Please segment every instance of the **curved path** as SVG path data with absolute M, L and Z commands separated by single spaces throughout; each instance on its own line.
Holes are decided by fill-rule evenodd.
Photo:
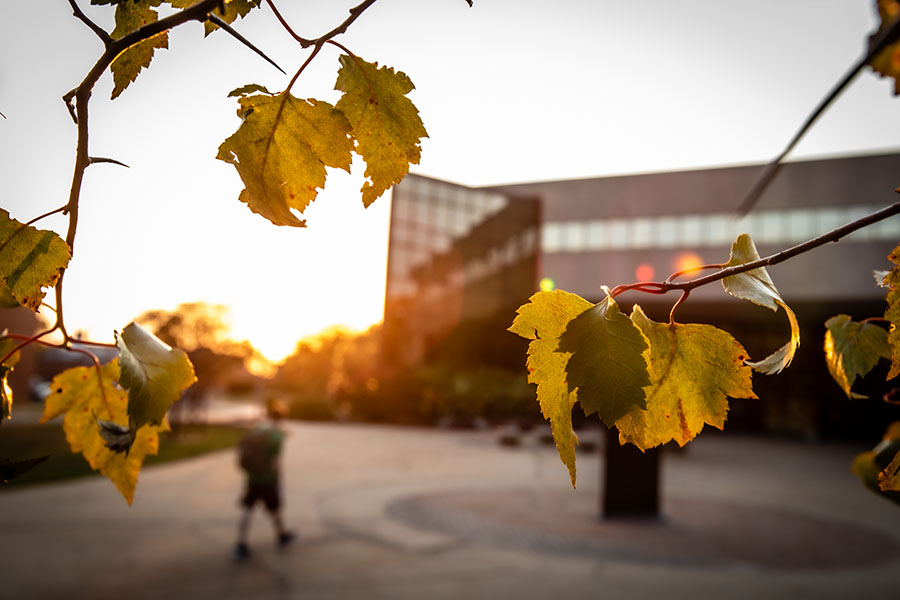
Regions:
M 862 489 L 848 469 L 856 447 L 766 441 L 712 435 L 702 436 L 684 452 L 663 457 L 664 519 L 656 523 L 596 521 L 598 456 L 579 454 L 579 490 L 573 490 L 554 450 L 530 440 L 513 449 L 498 446 L 491 432 L 451 432 L 382 426 L 291 424 L 285 451 L 285 521 L 300 532 L 299 543 L 281 552 L 275 549 L 269 524 L 259 512 L 251 526 L 252 560 L 237 566 L 230 561 L 241 481 L 232 451 L 144 470 L 130 509 L 109 482 L 96 478 L 0 494 L 0 562 L 3 566 L 0 598 L 448 598 L 547 598 L 562 594 L 591 598 L 844 598 L 858 595 L 894 597 L 900 565 L 900 509 Z

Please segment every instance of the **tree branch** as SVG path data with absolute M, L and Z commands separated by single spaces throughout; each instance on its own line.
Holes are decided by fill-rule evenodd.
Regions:
M 780 169 L 783 160 L 796 145 L 818 118 L 849 84 L 862 69 L 875 57 L 890 44 L 897 41 L 900 36 L 900 18 L 896 18 L 893 23 L 880 34 L 871 39 L 867 53 L 856 63 L 852 67 L 819 104 L 807 117 L 802 125 L 779 155 L 763 168 L 746 193 L 736 210 L 739 215 L 747 214 L 755 205 L 776 175 Z
M 327 33 L 315 39 L 307 39 L 296 34 L 280 13 L 272 0 L 267 0 L 267 2 L 279 22 L 292 37 L 304 48 L 319 45 L 345 32 L 350 25 L 367 9 L 377 0 L 366 0 L 360 4 L 350 9 L 350 16 L 342 23 Z
M 74 16 L 80 20 L 98 36 L 106 48 L 113 42 L 113 41 L 109 34 L 90 19 L 85 14 L 78 5 L 75 0 L 69 0 L 69 3 L 73 10 Z
M 69 220 L 66 241 L 74 255 L 74 243 L 77 229 L 79 202 L 85 171 L 92 161 L 88 151 L 88 105 L 94 86 L 102 74 L 120 54 L 135 44 L 190 21 L 206 21 L 209 13 L 219 5 L 219 0 L 199 0 L 196 4 L 155 22 L 150 23 L 123 37 L 105 44 L 105 50 L 101 56 L 78 86 L 63 97 L 77 125 L 77 135 L 76 158 L 69 198 L 65 211 L 69 216 Z M 60 329 L 64 337 L 64 344 L 67 345 L 70 338 L 64 324 L 62 295 L 63 281 L 67 270 L 63 269 L 56 284 L 56 300 L 57 318 L 54 329 Z M 91 28 L 91 24 L 86 17 L 79 16 L 80 11 L 74 1 L 70 0 L 76 15 Z
M 721 269 L 711 274 L 683 282 L 674 282 L 671 278 L 664 282 L 643 282 L 618 286 L 609 293 L 613 297 L 630 290 L 659 294 L 672 291 L 688 292 L 698 287 L 758 268 L 772 266 L 831 242 L 835 242 L 855 231 L 900 213 L 900 201 L 887 207 L 802 243 L 766 257 L 747 263 Z

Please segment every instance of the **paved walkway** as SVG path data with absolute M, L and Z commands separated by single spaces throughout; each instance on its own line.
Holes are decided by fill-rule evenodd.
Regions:
M 232 451 L 144 470 L 130 509 L 108 481 L 97 478 L 0 494 L 0 598 L 382 598 L 389 599 L 524 598 L 799 598 L 896 597 L 900 558 L 900 509 L 862 489 L 848 469 L 855 447 L 803 444 L 703 435 L 685 452 L 663 456 L 665 519 L 658 522 L 597 522 L 598 456 L 579 454 L 580 489 L 573 491 L 554 450 L 529 439 L 519 448 L 501 448 L 491 432 L 447 432 L 379 426 L 291 424 L 285 459 L 286 521 L 302 534 L 297 544 L 281 552 L 275 549 L 269 524 L 259 512 L 251 527 L 252 560 L 237 566 L 230 561 L 241 481 Z

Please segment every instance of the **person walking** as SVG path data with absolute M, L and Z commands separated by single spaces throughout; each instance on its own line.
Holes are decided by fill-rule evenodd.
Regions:
M 239 503 L 243 508 L 239 521 L 237 542 L 233 554 L 235 560 L 243 561 L 249 558 L 251 554 L 247 539 L 253 508 L 258 501 L 263 503 L 274 525 L 277 545 L 282 548 L 294 541 L 296 537 L 295 533 L 285 528 L 281 512 L 280 467 L 280 458 L 285 434 L 281 426 L 281 420 L 287 415 L 287 407 L 283 401 L 271 401 L 267 407 L 268 421 L 258 426 L 246 434 L 240 443 L 239 452 L 239 463 L 245 474 L 245 491 Z

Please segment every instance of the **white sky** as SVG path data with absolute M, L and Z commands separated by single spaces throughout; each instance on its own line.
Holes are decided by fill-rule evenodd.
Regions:
M 412 96 L 429 132 L 418 173 L 475 185 L 767 161 L 775 155 L 818 100 L 860 55 L 875 21 L 873 0 L 642 1 L 584 0 L 477 0 L 470 10 L 464 0 L 379 0 L 339 40 L 361 57 L 405 71 L 417 86 Z M 358 192 L 363 164 L 350 177 L 337 170 L 307 214 L 308 229 L 276 228 L 237 200 L 242 185 L 233 167 L 214 159 L 218 145 L 237 128 L 236 103 L 225 94 L 246 82 L 281 90 L 289 80 L 220 31 L 204 41 L 196 22 L 172 32 L 169 51 L 158 51 L 151 67 L 118 99 L 110 103 L 111 76 L 102 78 L 91 105 L 91 154 L 121 159 L 130 169 L 101 164 L 88 169 L 74 258 L 64 284 L 68 330 L 86 329 L 93 339 L 106 340 L 142 311 L 197 300 L 230 305 L 235 337 L 248 338 L 273 359 L 289 354 L 298 339 L 338 322 L 360 329 L 380 320 L 382 314 L 389 200 L 386 196 L 364 211 Z M 79 82 L 100 54 L 100 43 L 71 13 L 66 0 L 0 0 L 0 109 L 8 118 L 0 121 L 0 205 L 22 222 L 66 203 L 74 159 L 75 130 L 60 97 Z M 865 72 L 821 120 L 795 152 L 795 157 L 876 151 L 900 148 L 900 102 L 891 96 L 892 83 Z M 235 26 L 292 73 L 307 57 L 264 8 Z M 279 9 L 309 38 L 331 29 L 358 0 L 279 1 Z M 338 50 L 326 48 L 297 83 L 293 93 L 333 101 Z M 104 26 L 111 27 L 112 9 L 79 3 Z M 62 217 L 45 220 L 41 226 L 65 232 Z

